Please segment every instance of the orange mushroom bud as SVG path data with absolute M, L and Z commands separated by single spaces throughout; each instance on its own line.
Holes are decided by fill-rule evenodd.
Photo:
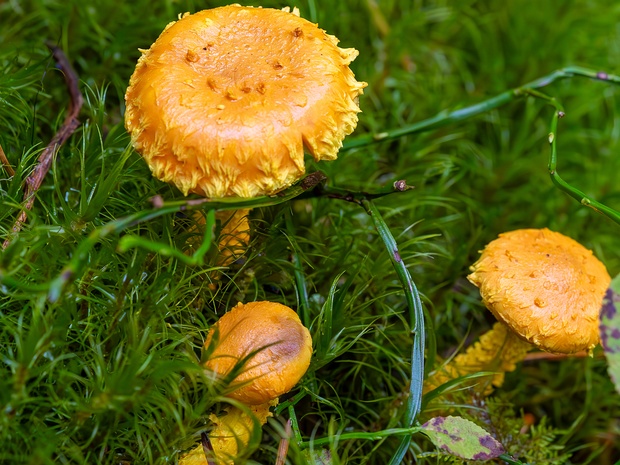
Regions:
M 278 397 L 287 392 L 298 382 L 308 369 L 312 353 L 312 341 L 308 329 L 304 327 L 296 313 L 288 307 L 278 303 L 268 302 L 253 302 L 245 304 L 238 304 L 215 323 L 208 333 L 205 344 L 209 355 L 204 367 L 217 378 L 223 378 L 241 365 L 241 371 L 231 383 L 235 389 L 226 395 L 249 406 L 252 416 L 233 406 L 227 407 L 225 415 L 218 417 L 211 414 L 210 419 L 215 426 L 209 435 L 214 461 L 219 465 L 232 465 L 239 453 L 249 442 L 256 421 L 262 425 L 271 414 L 269 408 L 278 404 Z M 180 465 L 195 465 L 208 463 L 200 445 L 180 458 Z
M 271 194 L 289 186 L 305 173 L 304 147 L 318 160 L 335 158 L 345 136 L 351 133 L 357 125 L 358 98 L 367 84 L 356 80 L 349 66 L 358 53 L 355 49 L 342 49 L 337 46 L 338 40 L 310 22 L 299 17 L 297 11 L 231 5 L 181 16 L 179 20 L 169 24 L 151 47 L 142 51 L 125 96 L 126 102 L 125 124 L 134 146 L 142 155 L 156 178 L 175 184 L 184 194 L 193 193 L 209 197 L 237 196 L 244 197 Z
M 272 302 L 253 302 L 245 304 L 239 304 L 221 318 L 208 333 L 205 345 L 216 344 L 205 365 L 207 369 L 221 377 L 227 376 L 245 357 L 251 356 L 244 366 L 240 374 L 233 380 L 232 386 L 239 386 L 227 396 L 249 405 L 258 405 L 272 400 L 289 391 L 301 378 L 308 368 L 312 353 L 312 343 L 310 334 L 293 310 L 281 304 Z

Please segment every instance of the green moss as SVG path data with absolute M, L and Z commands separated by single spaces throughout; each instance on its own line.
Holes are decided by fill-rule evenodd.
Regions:
M 332 444 L 312 456 L 292 439 L 289 452 L 290 463 L 389 463 L 401 438 L 337 441 L 339 432 L 366 432 L 401 427 L 411 369 L 410 317 L 402 286 L 370 217 L 359 204 L 307 193 L 292 201 L 269 200 L 251 213 L 252 243 L 246 258 L 229 267 L 214 287 L 215 250 L 206 251 L 202 267 L 167 253 L 170 249 L 182 250 L 194 220 L 175 209 L 149 217 L 156 195 L 171 205 L 185 200 L 176 189 L 155 180 L 131 146 L 123 126 L 124 90 L 139 55 L 179 13 L 227 3 L 182 1 L 90 2 L 39 0 L 0 3 L 0 144 L 16 173 L 13 177 L 0 167 L 0 241 L 9 237 L 22 202 L 24 180 L 32 171 L 38 156 L 63 122 L 68 102 L 66 87 L 44 42 L 58 43 L 75 67 L 85 99 L 79 129 L 59 151 L 24 226 L 0 255 L 0 461 L 10 463 L 172 463 L 180 452 L 194 446 L 209 427 L 208 414 L 219 407 L 218 388 L 198 366 L 206 330 L 219 316 L 238 301 L 275 300 L 297 309 L 312 330 L 316 353 L 308 375 L 277 412 L 253 458 L 262 463 L 274 463 L 282 423 L 293 414 L 300 439 L 331 437 Z M 449 355 L 466 337 L 478 335 L 493 322 L 465 277 L 483 245 L 505 230 L 546 226 L 579 240 L 605 262 L 612 276 L 620 273 L 618 226 L 554 188 L 546 170 L 549 153 L 547 138 L 553 109 L 537 98 L 524 97 L 475 117 L 430 131 L 341 152 L 338 161 L 308 165 L 327 174 L 327 187 L 372 192 L 403 178 L 415 189 L 375 199 L 423 300 L 427 326 L 427 364 L 432 367 L 435 355 Z M 405 1 L 307 0 L 289 2 L 305 16 L 361 53 L 352 66 L 358 79 L 370 83 L 360 101 L 360 123 L 355 136 L 399 128 L 449 110 L 467 107 L 565 66 L 578 65 L 617 74 L 620 57 L 615 19 L 620 8 L 584 0 L 532 5 L 521 0 L 500 3 L 465 0 Z M 529 362 L 508 376 L 501 394 L 503 404 L 485 409 L 497 417 L 498 435 L 515 433 L 522 421 L 509 412 L 528 411 L 541 421 L 510 450 L 529 463 L 614 463 L 619 453 L 615 421 L 620 414 L 620 401 L 607 377 L 604 358 Z M 607 83 L 575 78 L 557 82 L 543 90 L 563 103 L 566 113 L 557 132 L 559 171 L 567 181 L 598 200 L 620 210 L 619 174 L 618 88 Z M 416 434 L 405 459 L 437 464 L 432 447 Z M 135 236 L 159 245 L 118 249 L 125 235 Z M 106 226 L 132 215 L 137 219 L 107 233 Z M 474 404 L 464 397 L 463 404 L 450 406 L 465 415 Z M 264 1 L 263 7 L 284 7 L 280 2 Z M 433 415 L 437 399 L 421 415 Z

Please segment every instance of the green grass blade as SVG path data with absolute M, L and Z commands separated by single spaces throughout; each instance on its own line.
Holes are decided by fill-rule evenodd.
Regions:
M 370 216 L 392 262 L 403 288 L 410 313 L 410 326 L 413 339 L 411 361 L 410 385 L 403 422 L 408 427 L 412 426 L 421 409 L 424 374 L 424 345 L 425 341 L 424 314 L 417 288 L 406 266 L 401 259 L 397 244 L 390 230 L 375 205 L 372 201 L 363 201 L 362 204 Z M 390 460 L 390 465 L 400 464 L 409 447 L 411 435 L 404 435 L 398 448 Z

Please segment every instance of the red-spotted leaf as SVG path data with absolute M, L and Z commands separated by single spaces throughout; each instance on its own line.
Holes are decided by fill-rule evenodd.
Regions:
M 503 446 L 486 431 L 474 423 L 461 417 L 447 416 L 449 417 L 436 417 L 430 420 L 422 426 L 422 432 L 439 448 L 449 454 L 469 460 L 489 460 L 497 457 L 505 452 Z
M 603 301 L 603 305 L 600 316 L 600 322 L 599 326 L 601 341 L 608 363 L 608 371 L 611 378 L 615 385 L 616 390 L 620 393 L 620 275 L 618 275 L 612 281 Z

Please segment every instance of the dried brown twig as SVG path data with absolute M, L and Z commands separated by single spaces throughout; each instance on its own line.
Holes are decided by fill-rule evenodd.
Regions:
M 0 146 L 0 161 L 5 169 L 9 175 L 9 176 L 13 177 L 15 174 L 15 172 L 10 164 L 10 163 L 4 152 L 4 151 L 1 145 Z
M 70 98 L 66 116 L 62 125 L 40 155 L 36 166 L 25 182 L 23 208 L 14 224 L 10 235 L 4 242 L 2 248 L 5 249 L 9 244 L 11 240 L 21 229 L 27 218 L 27 211 L 32 208 L 36 194 L 51 166 L 58 150 L 68 139 L 78 127 L 80 123 L 77 118 L 83 104 L 83 98 L 78 85 L 79 78 L 71 66 L 64 52 L 54 44 L 47 43 L 58 68 L 63 74 Z
M 276 465 L 283 465 L 286 463 L 286 459 L 288 452 L 290 438 L 292 435 L 292 426 L 290 418 L 286 424 L 285 429 L 285 433 L 280 441 L 278 449 L 276 461 Z

